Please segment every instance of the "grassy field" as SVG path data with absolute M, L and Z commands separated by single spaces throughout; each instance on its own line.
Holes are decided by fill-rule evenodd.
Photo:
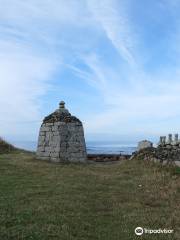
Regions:
M 15 240 L 21 239 L 34 240 L 58 239 L 63 240 L 103 240 L 166 239 L 180 239 L 180 172 L 178 168 L 173 168 L 169 169 L 152 163 L 145 162 L 138 160 L 106 165 L 100 164 L 66 164 L 66 165 L 37 161 L 33 154 L 23 152 L 0 155 L 0 240 L 12 239 Z M 154 229 L 163 228 L 174 229 L 174 234 L 145 234 L 141 236 L 135 236 L 134 229 L 139 226 Z

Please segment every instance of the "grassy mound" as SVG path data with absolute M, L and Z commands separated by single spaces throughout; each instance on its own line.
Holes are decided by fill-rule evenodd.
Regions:
M 112 240 L 136 240 L 134 239 L 178 240 L 180 235 L 180 230 L 179 226 L 180 218 L 180 175 L 176 168 L 167 168 L 151 162 L 138 160 L 126 161 L 108 165 L 100 164 L 54 164 L 43 161 L 35 160 L 34 154 L 20 152 L 9 154 L 1 154 L 0 159 L 0 239 L 5 240 L 29 239 L 38 240 Z M 174 234 L 146 234 L 141 237 L 135 235 L 134 230 L 137 226 L 152 229 L 174 229 Z
M 12 145 L 4 140 L 0 137 L 0 154 L 5 153 L 9 153 L 16 150 L 16 148 Z

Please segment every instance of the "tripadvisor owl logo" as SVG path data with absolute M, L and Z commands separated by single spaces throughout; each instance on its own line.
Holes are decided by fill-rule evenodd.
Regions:
M 135 230 L 135 234 L 140 236 L 141 235 L 143 234 L 143 228 L 141 227 L 137 227 Z
M 172 229 L 164 229 L 166 228 L 162 229 L 161 228 L 155 229 L 149 229 L 140 227 L 136 227 L 135 230 L 135 234 L 139 236 L 143 234 L 171 234 L 175 231 Z

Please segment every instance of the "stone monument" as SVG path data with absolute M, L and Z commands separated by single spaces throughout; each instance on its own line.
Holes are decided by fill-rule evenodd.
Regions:
M 36 154 L 38 159 L 47 160 L 54 162 L 86 162 L 87 158 L 86 147 L 85 143 L 84 132 L 82 123 L 79 119 L 74 116 L 73 117 L 65 107 L 65 102 L 61 101 L 57 110 L 48 116 L 44 118 L 43 122 L 40 128 L 37 151 Z

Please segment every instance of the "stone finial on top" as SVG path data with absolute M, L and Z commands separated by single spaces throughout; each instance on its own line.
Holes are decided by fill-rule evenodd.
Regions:
M 59 108 L 61 109 L 65 109 L 65 102 L 63 101 L 62 100 L 59 104 Z

